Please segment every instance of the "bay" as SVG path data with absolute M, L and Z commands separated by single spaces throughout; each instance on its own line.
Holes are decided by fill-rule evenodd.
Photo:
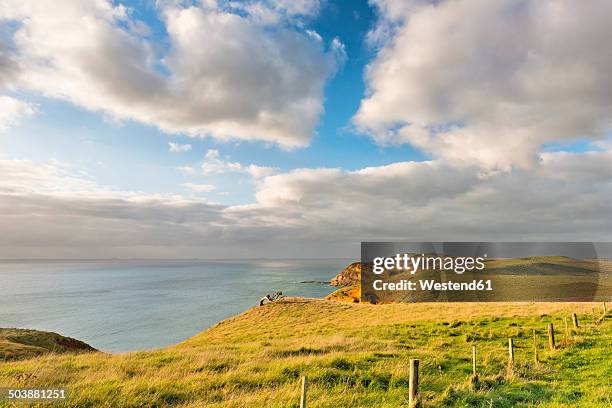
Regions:
M 176 260 L 148 261 L 0 261 L 0 327 L 17 327 L 52 331 L 81 340 L 103 351 L 119 352 L 159 348 L 180 342 L 226 318 L 258 305 L 259 299 L 266 294 L 282 290 L 285 295 L 322 298 L 335 289 L 328 285 L 311 282 L 328 281 L 351 260 L 323 259 L 319 260 L 251 260 L 229 261 Z

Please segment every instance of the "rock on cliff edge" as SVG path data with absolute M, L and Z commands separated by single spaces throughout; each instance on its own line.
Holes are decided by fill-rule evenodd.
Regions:
M 361 262 L 354 262 L 346 267 L 330 281 L 330 285 L 335 286 L 343 286 L 341 287 L 350 286 L 357 286 L 360 284 L 361 270 Z
M 325 300 L 332 300 L 359 303 L 360 299 L 361 262 L 355 262 L 347 266 L 330 281 L 330 285 L 342 287 L 326 297 Z

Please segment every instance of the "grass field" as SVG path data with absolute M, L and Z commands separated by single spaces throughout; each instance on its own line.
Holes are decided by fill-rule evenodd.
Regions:
M 358 281 L 352 285 L 365 290 L 364 297 L 369 300 L 373 295 L 380 302 L 455 301 L 487 302 L 492 301 L 530 301 L 534 299 L 555 302 L 574 302 L 609 299 L 612 292 L 612 282 L 610 278 L 612 270 L 612 261 L 603 259 L 591 260 L 576 259 L 560 256 L 535 256 L 526 258 L 498 259 L 488 259 L 484 261 L 485 270 L 460 273 L 438 269 L 419 270 L 415 275 L 408 271 L 391 269 L 386 271 L 381 275 L 376 275 L 370 272 L 371 266 L 366 265 L 366 273 L 360 286 Z M 380 291 L 372 289 L 372 283 L 379 279 L 390 282 L 427 280 L 461 282 L 467 283 L 480 280 L 490 280 L 493 291 Z M 341 293 L 337 293 L 337 297 L 343 297 Z M 344 297 L 351 298 L 351 293 Z
M 421 359 L 421 400 L 424 407 L 450 406 L 497 407 L 526 406 L 551 407 L 611 407 L 612 360 L 610 318 L 601 318 L 601 305 L 561 303 L 495 304 L 398 304 L 372 305 L 305 299 L 289 299 L 282 302 L 255 308 L 222 322 L 181 344 L 160 350 L 113 355 L 98 352 L 76 355 L 50 355 L 0 365 L 0 387 L 68 387 L 71 395 L 68 401 L 59 406 L 82 407 L 158 407 L 170 405 L 184 407 L 297 407 L 299 399 L 300 377 L 307 374 L 309 380 L 309 407 L 407 407 L 408 362 L 411 357 Z M 545 350 L 545 327 L 548 322 L 555 322 L 560 349 L 551 352 Z M 573 311 L 578 312 L 582 325 L 565 343 L 563 321 Z M 508 336 L 514 338 L 516 349 L 516 371 L 511 376 L 506 373 Z M 471 344 L 477 344 L 480 381 L 471 381 Z M 534 366 L 532 329 L 537 329 L 542 364 Z M 598 324 L 591 323 L 591 306 L 597 306 Z

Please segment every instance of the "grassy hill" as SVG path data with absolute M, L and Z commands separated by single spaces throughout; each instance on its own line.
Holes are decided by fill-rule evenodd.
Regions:
M 606 299 L 612 291 L 610 276 L 612 272 L 612 261 L 603 259 L 595 260 L 587 260 L 575 259 L 562 256 L 534 256 L 526 258 L 496 259 L 492 258 L 485 260 L 485 270 L 458 274 L 436 270 L 419 270 L 415 275 L 405 271 L 389 270 L 379 277 L 369 273 L 363 287 L 370 287 L 373 280 L 381 277 L 388 282 L 398 282 L 402 280 L 415 281 L 422 279 L 449 280 L 456 282 L 468 282 L 481 279 L 490 279 L 495 290 L 491 292 L 482 291 L 469 293 L 463 292 L 416 292 L 394 291 L 372 293 L 382 302 L 453 301 L 451 300 L 489 301 L 506 299 L 521 300 L 541 299 L 539 300 L 574 302 L 595 299 Z M 335 286 L 343 286 L 326 298 L 329 300 L 336 300 L 350 302 L 359 302 L 361 297 L 361 263 L 354 263 L 345 268 L 330 282 Z
M 20 359 L 29 358 L 52 352 L 57 353 L 75 353 L 96 351 L 94 348 L 83 342 L 54 333 L 35 330 L 7 328 L 0 328 L 0 361 L 16 360 Z
M 424 407 L 454 406 L 495 407 L 529 406 L 548 407 L 609 407 L 611 403 L 612 350 L 610 317 L 591 324 L 591 304 L 554 303 L 486 304 L 464 303 L 432 303 L 372 305 L 294 298 L 249 310 L 225 321 L 178 345 L 159 350 L 115 355 L 96 353 L 76 355 L 47 355 L 22 361 L 0 364 L 0 386 L 11 387 L 68 387 L 72 397 L 60 406 L 83 407 L 152 407 L 169 405 L 184 407 L 294 407 L 298 405 L 300 375 L 309 376 L 309 407 L 407 407 L 408 359 L 421 359 L 421 398 Z M 512 336 L 516 345 L 516 370 L 513 376 L 506 375 L 507 338 Z M 558 351 L 545 351 L 545 327 L 551 321 L 557 326 Z M 578 312 L 582 327 L 564 339 L 563 319 L 574 311 Z M 478 346 L 479 382 L 470 381 L 472 343 Z M 538 330 L 538 342 L 542 363 L 534 367 L 532 329 Z M 602 307 L 596 304 L 599 319 Z

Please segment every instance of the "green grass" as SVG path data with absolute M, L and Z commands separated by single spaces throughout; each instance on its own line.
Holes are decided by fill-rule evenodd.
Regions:
M 307 375 L 309 379 L 309 407 L 407 407 L 409 359 L 418 357 L 421 362 L 420 394 L 423 407 L 610 407 L 612 391 L 611 321 L 609 317 L 594 324 L 590 323 L 591 304 L 552 303 L 434 304 L 395 304 L 371 305 L 303 299 L 288 300 L 255 308 L 220 323 L 181 344 L 160 350 L 113 355 L 100 353 L 73 355 L 49 355 L 0 365 L 0 386 L 21 387 L 68 387 L 72 397 L 59 407 L 157 407 L 168 406 L 191 407 L 298 407 L 300 376 Z M 583 326 L 564 342 L 563 319 L 573 311 L 578 311 Z M 559 350 L 545 351 L 545 328 L 550 321 L 556 325 Z M 507 373 L 507 340 L 511 336 L 516 344 L 516 366 L 513 376 Z M 479 380 L 471 379 L 471 346 L 477 344 Z M 534 366 L 532 329 L 537 329 L 541 364 Z
M 378 302 L 387 303 L 410 302 L 459 301 L 470 301 L 474 302 L 508 300 L 525 300 L 538 299 L 544 301 L 584 301 L 592 299 L 602 300 L 607 299 L 612 291 L 612 282 L 609 277 L 612 272 L 612 260 L 599 259 L 587 260 L 576 259 L 560 256 L 535 256 L 526 258 L 500 259 L 486 259 L 484 271 L 466 271 L 462 275 L 447 271 L 443 273 L 436 269 L 425 270 L 421 269 L 415 274 L 405 270 L 390 269 L 379 275 L 367 273 L 364 280 L 359 284 L 361 273 L 345 269 L 334 279 L 348 282 L 349 287 L 342 287 L 332 294 L 327 299 L 352 302 L 361 298 L 361 289 L 364 289 L 364 298 L 369 300 L 371 295 L 375 295 Z M 379 278 L 389 282 L 397 282 L 405 280 L 414 282 L 431 279 L 438 281 L 464 282 L 469 283 L 475 280 L 490 280 L 494 290 L 489 291 L 381 291 L 372 290 L 372 283 Z

